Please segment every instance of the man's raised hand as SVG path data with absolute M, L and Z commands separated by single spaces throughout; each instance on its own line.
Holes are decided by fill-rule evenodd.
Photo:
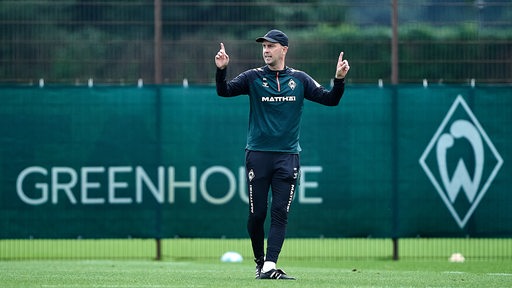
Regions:
M 223 43 L 220 43 L 220 49 L 216 55 L 215 58 L 215 62 L 216 66 L 220 69 L 225 69 L 228 65 L 229 61 L 229 57 L 225 50 L 224 45 Z
M 344 52 L 341 52 L 339 56 L 338 62 L 337 65 L 335 78 L 338 79 L 342 79 L 345 77 L 348 72 L 350 68 L 348 61 L 343 59 Z

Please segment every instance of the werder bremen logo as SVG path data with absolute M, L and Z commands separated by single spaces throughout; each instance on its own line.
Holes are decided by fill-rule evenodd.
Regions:
M 460 228 L 464 227 L 484 196 L 502 165 L 503 161 L 500 155 L 460 94 L 453 104 L 419 160 L 420 164 Z

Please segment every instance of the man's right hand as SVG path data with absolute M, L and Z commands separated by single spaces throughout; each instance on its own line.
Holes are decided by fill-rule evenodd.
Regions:
M 339 56 L 339 57 L 336 70 L 335 78 L 337 79 L 341 79 L 345 78 L 346 74 L 347 74 L 350 68 L 348 61 L 343 59 L 344 53 L 345 52 L 341 52 Z
M 224 44 L 222 43 L 220 43 L 220 49 L 218 53 L 216 54 L 215 59 L 215 63 L 218 68 L 222 70 L 223 69 L 225 69 L 228 65 L 229 61 L 229 57 L 226 53 L 225 51 Z

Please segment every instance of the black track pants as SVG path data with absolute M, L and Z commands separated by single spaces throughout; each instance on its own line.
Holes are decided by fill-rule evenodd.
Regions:
M 271 219 L 270 230 L 268 234 L 266 260 L 276 262 L 284 242 L 289 211 L 297 185 L 300 167 L 298 154 L 289 154 L 270 152 L 246 151 L 246 170 L 249 198 L 249 205 L 248 232 L 251 239 L 254 255 L 256 259 L 260 258 L 264 256 L 264 242 L 265 236 L 264 225 L 267 214 L 269 189 L 272 193 L 271 208 Z

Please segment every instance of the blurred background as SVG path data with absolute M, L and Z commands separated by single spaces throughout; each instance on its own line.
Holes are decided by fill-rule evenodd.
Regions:
M 71 258 L 214 258 L 230 248 L 252 258 L 247 239 L 245 230 L 246 212 L 243 162 L 248 106 L 245 97 L 226 100 L 215 96 L 215 55 L 223 41 L 231 60 L 228 72 L 230 78 L 247 69 L 262 66 L 261 46 L 254 40 L 274 28 L 283 30 L 291 38 L 287 65 L 305 71 L 323 85 L 331 82 L 340 50 L 352 65 L 342 106 L 332 110 L 306 103 L 303 121 L 303 168 L 309 167 L 309 197 L 323 196 L 326 201 L 315 204 L 300 202 L 294 207 L 285 257 L 301 259 L 328 258 L 398 258 L 398 237 L 401 258 L 447 258 L 451 253 L 461 252 L 470 259 L 512 259 L 510 174 L 512 151 L 512 92 L 512 0 L 335 0 L 239 1 L 95 0 L 0 0 L 0 215 L 0 259 Z M 441 133 L 449 133 L 448 125 L 461 119 L 478 128 L 478 136 L 486 139 L 481 150 L 486 160 L 476 202 L 460 196 L 452 207 L 442 202 L 443 191 L 436 190 L 418 161 L 421 156 L 440 184 L 439 164 L 427 147 Z M 473 147 L 464 138 L 445 166 L 453 170 L 462 158 L 468 173 L 478 170 Z M 123 203 L 109 203 L 115 190 Z M 88 181 L 86 172 L 92 169 L 97 174 Z M 181 191 L 174 203 L 175 183 Z M 203 180 L 216 173 L 211 182 Z M 458 212 L 463 220 L 451 217 Z
M 344 51 L 353 68 L 349 76 L 350 83 L 373 83 L 379 81 L 401 83 L 420 82 L 424 79 L 438 83 L 467 83 L 471 78 L 480 83 L 502 83 L 512 81 L 512 2 L 508 0 L 421 0 L 393 1 L 362 0 L 212 1 L 125 0 L 121 1 L 73 0 L 2 0 L 0 4 L 0 82 L 30 84 L 42 79 L 50 83 L 82 84 L 93 78 L 96 83 L 134 83 L 140 79 L 147 83 L 182 83 L 184 78 L 191 84 L 214 84 L 214 70 L 213 58 L 222 40 L 231 58 L 231 73 L 262 65 L 260 46 L 253 40 L 273 28 L 284 30 L 291 39 L 287 65 L 309 72 L 319 83 L 327 83 L 331 78 L 339 51 Z M 396 57 L 393 61 L 393 44 Z

